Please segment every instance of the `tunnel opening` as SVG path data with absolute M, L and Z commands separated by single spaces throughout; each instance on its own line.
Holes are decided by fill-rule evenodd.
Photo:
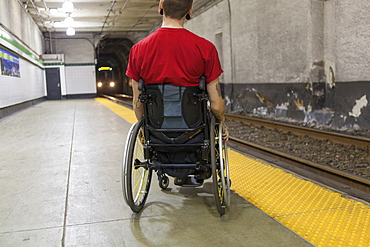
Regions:
M 96 73 L 96 79 L 97 95 L 112 95 L 119 94 L 132 95 L 132 91 L 131 86 L 129 83 L 129 78 L 125 74 L 127 67 L 128 62 L 128 58 L 130 50 L 133 45 L 132 41 L 126 38 L 116 38 L 104 37 L 97 46 L 96 51 L 97 56 Z

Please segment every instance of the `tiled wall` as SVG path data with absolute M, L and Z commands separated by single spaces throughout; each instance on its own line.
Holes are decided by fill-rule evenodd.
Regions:
M 43 97 L 45 96 L 44 71 L 40 68 L 25 60 L 20 57 L 20 78 L 15 77 L 0 75 L 0 108 L 21 103 L 27 101 Z
M 96 86 L 95 69 L 95 65 L 86 65 L 78 66 L 80 65 L 76 65 L 74 66 L 66 66 L 65 68 L 66 82 L 66 94 L 68 95 L 79 94 L 92 94 L 96 93 Z

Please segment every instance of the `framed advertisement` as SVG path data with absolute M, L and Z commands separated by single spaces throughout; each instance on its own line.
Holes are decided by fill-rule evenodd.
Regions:
M 2 75 L 16 77 L 20 78 L 20 72 L 19 57 L 8 51 L 1 48 L 0 49 L 0 74 Z

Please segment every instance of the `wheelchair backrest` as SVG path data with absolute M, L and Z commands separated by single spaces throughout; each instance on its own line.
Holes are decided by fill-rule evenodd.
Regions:
M 190 87 L 184 87 L 167 84 L 149 84 L 142 88 L 142 93 L 140 96 L 140 101 L 144 103 L 144 117 L 148 125 L 156 129 L 193 129 L 205 123 L 206 94 L 205 90 L 204 79 L 200 86 Z

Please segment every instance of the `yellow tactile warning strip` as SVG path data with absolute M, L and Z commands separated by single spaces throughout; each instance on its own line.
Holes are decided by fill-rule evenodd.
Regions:
M 125 107 L 119 105 L 107 99 L 103 98 L 95 98 L 95 100 L 96 100 L 111 110 L 119 116 L 123 118 L 132 124 L 136 122 L 137 122 L 137 120 L 133 111 L 132 110 Z
M 347 247 L 351 246 L 362 247 L 370 247 L 370 207 L 363 203 L 342 197 L 341 194 L 332 191 L 322 187 L 312 182 L 305 180 L 259 160 L 250 158 L 233 150 L 229 150 L 229 160 L 230 174 L 232 182 L 232 189 L 238 194 L 313 244 L 317 246 L 323 246 Z M 109 101 L 110 100 L 96 99 L 117 114 L 131 123 L 135 122 L 136 120 L 132 110 Z
M 249 201 L 271 216 L 278 220 L 286 226 L 316 246 L 370 246 L 370 207 L 360 202 L 342 197 L 341 194 L 331 191 L 309 181 L 304 180 L 280 169 L 258 160 L 249 158 L 232 150 L 229 150 L 229 158 L 230 174 L 232 182 L 232 189 L 241 196 Z

